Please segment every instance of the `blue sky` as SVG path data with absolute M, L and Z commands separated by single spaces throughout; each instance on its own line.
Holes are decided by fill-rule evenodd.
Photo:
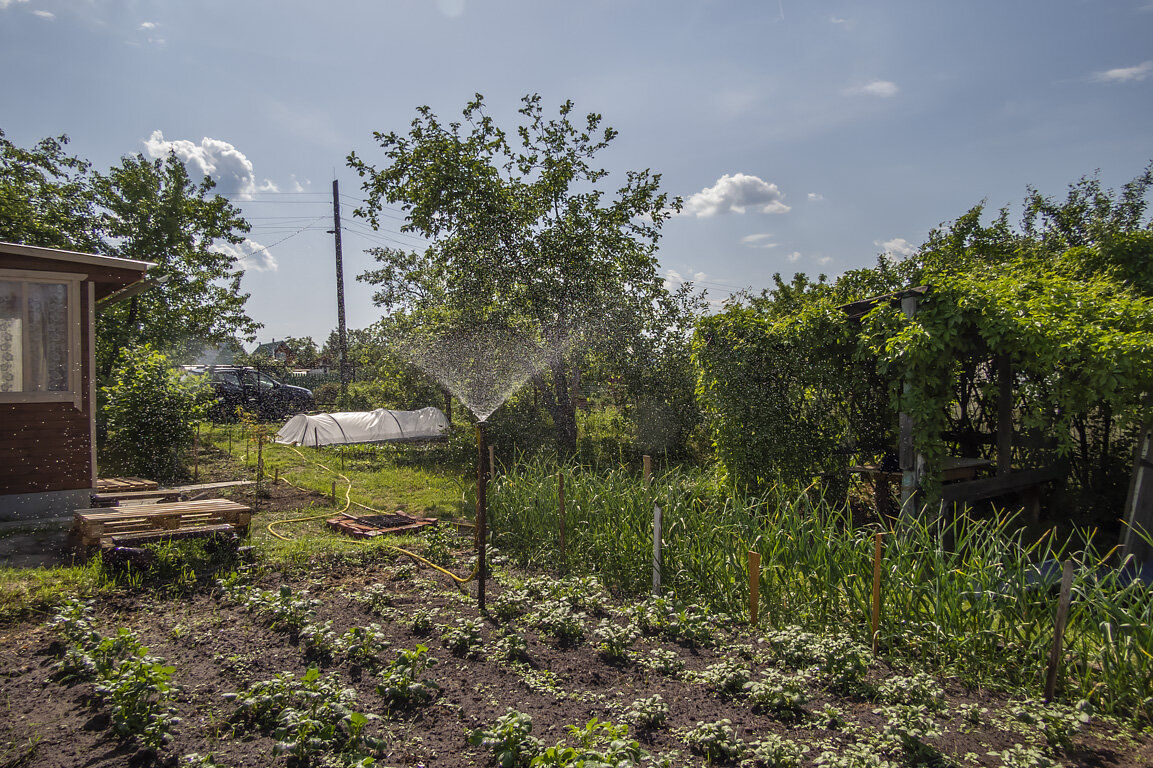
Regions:
M 664 189 L 686 200 L 686 212 L 666 224 L 659 259 L 669 280 L 694 279 L 717 302 L 741 288 L 764 289 L 775 272 L 838 273 L 874 263 L 879 252 L 906 253 L 934 228 L 985 199 L 992 209 L 1010 205 L 1016 218 L 1028 184 L 1057 197 L 1080 176 L 1098 171 L 1104 184 L 1117 188 L 1153 161 L 1153 0 L 848 1 L 596 0 L 367 0 L 323 3 L 280 0 L 165 2 L 142 0 L 0 0 L 0 128 L 19 146 L 66 132 L 73 151 L 104 171 L 125 154 L 178 152 L 196 175 L 208 171 L 254 225 L 244 255 L 250 315 L 265 325 L 260 340 L 306 335 L 322 340 L 336 323 L 331 212 L 331 179 L 340 180 L 349 325 L 362 328 L 380 316 L 367 287 L 352 278 L 372 264 L 363 249 L 381 244 L 420 246 L 391 219 L 376 233 L 350 215 L 362 193 L 344 158 L 353 150 L 370 162 L 384 162 L 371 133 L 405 129 L 423 103 L 445 120 L 455 118 L 473 93 L 482 92 L 497 122 L 511 127 L 520 96 L 539 92 L 549 110 L 572 98 L 579 113 L 598 111 L 621 135 L 601 160 L 615 178 L 644 167 L 663 174 Z

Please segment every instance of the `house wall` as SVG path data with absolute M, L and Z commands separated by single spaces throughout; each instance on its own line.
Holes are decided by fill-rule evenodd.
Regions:
M 81 344 L 81 405 L 79 409 L 71 402 L 0 403 L 0 494 L 19 494 L 92 488 L 93 483 L 92 376 L 90 312 L 91 293 L 85 283 L 80 292 Z
M 79 497 L 90 492 L 95 478 L 93 441 L 94 435 L 92 373 L 92 325 L 94 294 L 91 278 L 81 283 L 79 312 L 81 381 L 79 407 L 71 401 L 0 403 L 0 520 L 42 515 L 45 509 L 36 510 L 35 494 L 45 494 L 42 499 Z M 104 278 L 105 270 L 90 265 L 74 264 L 3 253 L 0 263 L 4 268 L 59 273 L 98 273 Z

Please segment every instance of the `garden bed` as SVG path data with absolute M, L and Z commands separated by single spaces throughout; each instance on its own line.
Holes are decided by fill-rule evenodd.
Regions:
M 661 602 L 619 604 L 590 579 L 521 578 L 504 570 L 489 591 L 489 615 L 479 616 L 473 596 L 440 573 L 382 555 L 371 562 L 329 562 L 289 575 L 253 570 L 236 574 L 214 593 L 175 597 L 124 591 L 98 601 L 86 619 L 30 622 L 4 629 L 0 650 L 7 716 L 0 722 L 0 764 L 51 767 L 171 764 L 190 755 L 216 766 L 316 765 L 373 754 L 382 766 L 473 766 L 493 763 L 494 751 L 480 744 L 499 721 L 514 736 L 529 717 L 539 748 L 578 743 L 566 728 L 583 727 L 589 748 L 608 750 L 607 730 L 585 728 L 592 718 L 633 725 L 618 749 L 642 751 L 653 765 L 702 765 L 710 753 L 717 762 L 788 765 L 794 751 L 803 765 L 875 765 L 866 754 L 901 764 L 1010 765 L 1136 766 L 1153 764 L 1153 741 L 1120 725 L 1094 717 L 1086 727 L 1074 708 L 1028 702 L 889 667 L 847 639 L 821 638 L 794 631 L 760 633 L 701 611 L 679 611 Z M 99 637 L 113 637 L 122 629 L 170 668 L 171 695 L 159 705 L 178 716 L 160 752 L 141 748 L 143 736 L 117 735 L 113 708 L 92 679 L 60 670 L 78 620 Z M 278 752 L 277 714 L 263 715 L 246 695 L 287 672 L 297 686 L 356 692 L 341 705 L 368 716 L 360 745 L 339 737 L 297 760 Z M 407 689 L 394 661 L 400 651 L 419 652 Z M 419 673 L 428 656 L 439 660 Z

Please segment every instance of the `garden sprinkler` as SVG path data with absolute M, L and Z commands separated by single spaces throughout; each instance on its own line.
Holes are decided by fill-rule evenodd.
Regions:
M 478 553 L 477 573 L 478 583 L 478 606 L 480 611 L 485 611 L 486 553 L 487 529 L 487 450 L 484 431 L 487 422 L 482 420 L 478 422 L 476 428 L 478 451 L 476 527 L 476 534 Z

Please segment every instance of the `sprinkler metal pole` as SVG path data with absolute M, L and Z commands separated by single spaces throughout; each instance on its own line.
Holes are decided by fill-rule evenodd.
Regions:
M 484 432 L 485 422 L 481 421 L 477 423 L 478 467 L 477 480 L 477 502 L 476 521 L 478 556 L 478 606 L 481 611 L 485 611 L 486 555 L 487 527 L 487 452 Z

